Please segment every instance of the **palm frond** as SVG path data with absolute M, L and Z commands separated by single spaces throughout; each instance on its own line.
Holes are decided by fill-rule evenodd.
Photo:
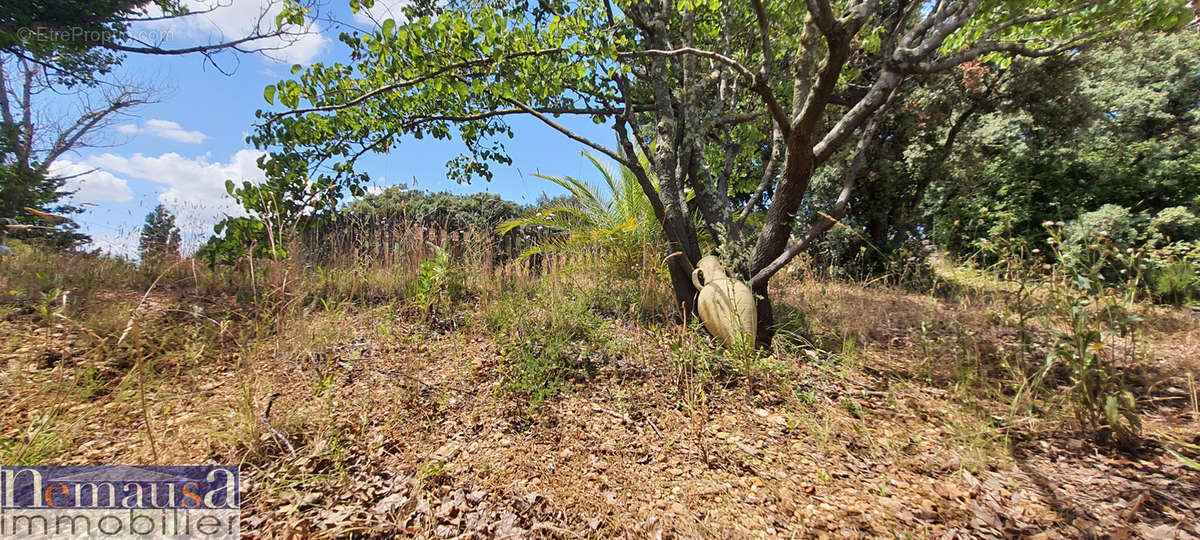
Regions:
M 534 176 L 550 181 L 564 189 L 579 205 L 558 205 L 533 211 L 522 217 L 503 223 L 496 228 L 497 233 L 504 234 L 519 228 L 545 227 L 553 233 L 537 239 L 537 244 L 522 251 L 519 257 L 523 258 L 542 253 L 579 251 L 596 248 L 607 251 L 624 253 L 642 249 L 644 245 L 655 244 L 654 239 L 660 232 L 650 204 L 634 174 L 623 166 L 617 172 L 592 155 L 583 153 L 599 172 L 606 190 L 570 176 L 556 177 L 538 174 Z M 623 256 L 622 260 L 631 260 L 637 257 Z M 646 158 L 638 156 L 643 163 Z

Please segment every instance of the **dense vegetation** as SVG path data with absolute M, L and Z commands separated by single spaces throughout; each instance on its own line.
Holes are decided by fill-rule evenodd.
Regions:
M 466 153 L 448 163 L 448 176 L 461 181 L 492 176 L 489 164 L 509 162 L 501 137 L 512 135 L 506 117 L 528 115 L 621 164 L 633 174 L 651 206 L 673 256 L 666 259 L 677 303 L 692 309 L 696 292 L 690 276 L 698 259 L 714 250 L 752 287 L 758 299 L 758 340 L 769 343 L 774 327 L 768 280 L 846 215 L 867 155 L 878 145 L 883 117 L 903 87 L 983 63 L 1000 68 L 1024 57 L 1043 58 L 1067 54 L 1121 31 L 1180 28 L 1193 14 L 1186 4 L 1176 1 L 1074 3 L 1038 0 L 1006 3 L 946 2 L 922 10 L 907 2 L 810 2 L 801 13 L 765 3 L 690 2 L 677 9 L 670 3 L 627 2 L 617 6 L 597 1 L 479 6 L 467 1 L 436 6 L 434 18 L 410 9 L 407 22 L 383 22 L 377 31 L 342 35 L 354 64 L 298 66 L 292 77 L 265 89 L 266 102 L 280 109 L 261 111 L 251 142 L 270 153 L 266 186 L 236 191 L 248 209 L 285 223 L 302 222 L 301 208 L 332 209 L 343 192 L 358 195 L 367 176 L 354 165 L 368 151 L 386 152 L 404 140 L 401 134 L 461 139 Z M 576 114 L 611 126 L 618 142 L 615 149 L 586 138 L 551 117 Z M 835 199 L 815 197 L 813 178 L 833 168 L 842 186 Z M 798 221 L 807 203 L 812 221 Z

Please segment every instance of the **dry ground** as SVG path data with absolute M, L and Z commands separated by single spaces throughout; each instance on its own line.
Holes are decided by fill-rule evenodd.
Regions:
M 6 462 L 57 464 L 151 464 L 241 463 L 243 474 L 243 528 L 252 537 L 714 537 L 1069 537 L 1200 538 L 1200 476 L 1163 450 L 1167 438 L 1200 444 L 1193 375 L 1200 374 L 1200 318 L 1187 311 L 1158 310 L 1146 340 L 1145 368 L 1155 377 L 1140 395 L 1147 442 L 1138 453 L 1121 453 L 1081 437 L 1058 409 L 1025 415 L 1011 411 L 1001 380 L 1017 336 L 993 302 L 958 300 L 829 282 L 780 279 L 773 297 L 798 322 L 771 358 L 753 359 L 745 371 L 702 370 L 720 355 L 678 324 L 606 317 L 600 330 L 609 344 L 592 374 L 573 379 L 570 389 L 532 412 L 497 388 L 508 353 L 476 315 L 487 299 L 475 298 L 458 324 L 433 324 L 400 304 L 373 302 L 307 308 L 274 320 L 238 307 L 232 298 L 163 285 L 138 310 L 129 337 L 116 344 L 142 294 L 133 287 L 116 290 L 87 308 L 112 312 L 82 322 L 13 306 L 0 313 L 0 389 Z

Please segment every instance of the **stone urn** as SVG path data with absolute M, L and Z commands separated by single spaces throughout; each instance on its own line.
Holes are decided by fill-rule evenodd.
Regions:
M 709 332 L 724 343 L 727 347 L 739 342 L 750 345 L 755 344 L 757 324 L 757 312 L 754 296 L 750 288 L 744 282 L 729 277 L 717 257 L 709 255 L 701 259 L 692 274 L 692 282 L 699 291 L 697 306 L 700 318 Z

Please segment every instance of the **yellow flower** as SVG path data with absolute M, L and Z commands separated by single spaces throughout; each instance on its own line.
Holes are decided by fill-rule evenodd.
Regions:
M 1103 346 L 1101 342 L 1097 342 L 1090 345 L 1089 348 L 1093 353 L 1099 353 L 1103 350 Z

